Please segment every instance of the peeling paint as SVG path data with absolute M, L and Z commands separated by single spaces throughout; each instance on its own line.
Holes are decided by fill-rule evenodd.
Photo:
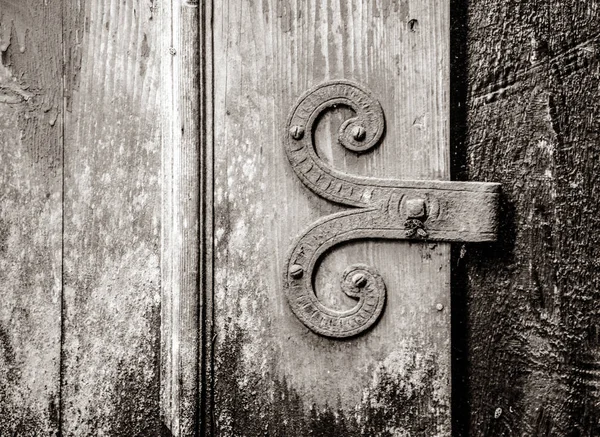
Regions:
M 1 5 L 0 16 L 0 55 L 7 51 L 13 42 L 16 44 L 20 53 L 24 53 L 26 49 L 26 37 L 31 19 L 31 15 L 28 9 L 27 3 L 16 0 L 3 0 Z

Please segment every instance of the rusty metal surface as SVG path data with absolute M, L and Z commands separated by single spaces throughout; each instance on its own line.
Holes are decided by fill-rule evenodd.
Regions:
M 320 115 L 330 107 L 348 106 L 357 114 L 340 125 L 338 141 L 341 145 L 357 153 L 367 152 L 380 143 L 385 131 L 384 114 L 380 104 L 370 92 L 359 85 L 349 81 L 337 80 L 321 84 L 304 94 L 293 108 L 286 127 L 285 151 L 293 170 L 306 187 L 320 197 L 354 208 L 322 218 L 310 226 L 294 243 L 289 253 L 284 278 L 284 289 L 289 303 L 295 315 L 311 330 L 324 336 L 340 338 L 355 336 L 375 324 L 382 311 L 385 300 L 385 284 L 374 268 L 367 266 L 360 267 L 366 281 L 360 288 L 348 280 L 348 269 L 342 276 L 342 291 L 357 300 L 356 306 L 346 312 L 325 307 L 315 296 L 313 281 L 315 271 L 322 256 L 337 245 L 347 241 L 361 239 L 377 239 L 478 242 L 495 240 L 497 232 L 497 211 L 499 184 L 495 183 L 381 179 L 350 175 L 336 170 L 316 154 L 313 139 L 313 130 Z

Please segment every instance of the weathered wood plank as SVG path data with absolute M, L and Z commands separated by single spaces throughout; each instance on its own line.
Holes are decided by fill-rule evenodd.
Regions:
M 200 180 L 201 208 L 200 286 L 202 339 L 199 353 L 200 403 L 199 407 L 201 415 L 198 431 L 199 436 L 209 436 L 214 435 L 214 417 L 215 413 L 214 396 L 214 343 L 215 339 L 214 324 L 214 256 L 215 252 L 214 241 L 214 200 L 215 196 L 214 185 L 214 78 L 214 37 L 213 33 L 214 17 L 214 6 L 212 2 L 203 2 L 201 15 L 202 31 L 201 37 L 202 41 L 201 48 L 203 67 L 201 71 L 202 90 L 201 95 L 201 118 L 200 141 L 202 146 L 201 155 L 201 175 Z
M 161 321 L 161 413 L 165 426 L 173 436 L 196 436 L 200 398 L 199 383 L 201 325 L 199 318 L 199 287 L 200 209 L 201 155 L 200 126 L 201 120 L 199 112 L 201 71 L 203 67 L 200 56 L 200 28 L 201 10 L 196 2 L 172 2 L 166 2 L 161 12 L 162 43 L 161 50 L 161 89 L 163 122 L 162 137 L 162 220 L 161 285 L 162 290 Z
M 64 346 L 62 405 L 63 435 L 117 435 L 146 436 L 159 434 L 160 398 L 160 287 L 161 207 L 160 86 L 158 62 L 160 45 L 156 3 L 141 1 L 95 0 L 76 3 L 64 2 L 67 103 L 68 110 L 65 123 Z
M 600 3 L 569 1 L 528 2 L 475 0 L 469 6 L 468 63 L 469 102 L 468 119 L 468 177 L 478 180 L 502 181 L 505 200 L 503 239 L 498 247 L 466 250 L 468 285 L 471 436 L 591 436 L 600 434 L 600 374 L 599 311 L 600 205 L 598 201 L 600 182 L 600 88 Z
M 445 1 L 372 2 L 229 2 L 214 11 L 214 132 L 215 268 L 214 387 L 214 435 L 377 435 L 450 436 L 450 399 L 449 246 L 442 244 L 359 242 L 337 247 L 323 259 L 315 280 L 321 300 L 336 309 L 348 304 L 335 286 L 348 263 L 363 262 L 377 267 L 388 286 L 388 303 L 381 321 L 365 335 L 342 342 L 314 335 L 292 315 L 283 293 L 282 280 L 287 250 L 295 237 L 318 218 L 342 209 L 308 192 L 294 174 L 284 154 L 282 137 L 290 108 L 305 90 L 327 79 L 351 78 L 367 86 L 380 99 L 387 118 L 387 133 L 383 145 L 362 157 L 344 150 L 332 139 L 346 111 L 336 110 L 322 120 L 316 134 L 319 153 L 340 169 L 352 174 L 394 178 L 449 179 L 448 120 L 449 9 Z M 437 311 L 436 304 L 442 304 L 445 310 Z
M 62 209 L 62 50 L 61 1 L 50 0 L 41 4 L 36 1 L 4 1 L 0 2 L 0 384 L 0 436 L 21 436 L 58 435 L 59 429 L 61 307 Z

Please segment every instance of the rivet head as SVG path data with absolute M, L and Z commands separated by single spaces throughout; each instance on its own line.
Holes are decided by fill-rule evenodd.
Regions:
M 420 219 L 426 217 L 426 201 L 421 198 L 415 198 L 413 199 L 408 199 L 405 204 L 407 217 L 409 218 Z
M 290 134 L 292 138 L 296 140 L 300 140 L 303 136 L 304 134 L 304 130 L 301 126 L 295 125 L 290 128 Z
M 442 311 L 444 309 L 444 305 L 440 303 L 438 303 L 437 305 L 436 303 L 436 308 L 438 311 Z
M 357 273 L 353 275 L 352 280 L 353 284 L 358 288 L 362 288 L 367 284 L 367 280 L 366 276 L 362 273 Z
M 289 274 L 295 279 L 298 279 L 302 277 L 304 272 L 302 266 L 301 266 L 297 264 L 293 264 L 290 268 L 289 270 Z
M 364 127 L 360 126 L 354 126 L 352 130 L 352 134 L 353 138 L 357 141 L 362 141 L 365 139 L 366 135 L 366 131 Z

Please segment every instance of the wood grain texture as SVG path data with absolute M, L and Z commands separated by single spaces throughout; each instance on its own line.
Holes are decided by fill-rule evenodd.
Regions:
M 161 293 L 160 286 L 161 208 L 160 83 L 157 51 L 160 47 L 156 2 L 139 1 L 95 0 L 76 3 L 64 2 L 65 49 L 67 112 L 65 120 L 64 285 L 64 328 L 62 398 L 63 436 L 100 435 L 146 436 L 159 434 L 160 316 Z
M 501 246 L 467 250 L 464 259 L 468 276 L 468 333 L 470 424 L 470 436 L 600 436 L 600 368 L 599 313 L 600 206 L 599 199 L 600 175 L 600 88 L 600 3 L 569 1 L 526 2 L 474 0 L 470 3 L 468 17 L 468 83 L 467 142 L 464 151 L 469 166 L 465 175 L 472 179 L 502 182 L 505 197 Z
M 61 309 L 62 151 L 62 123 L 61 46 L 60 1 L 49 1 L 40 6 L 37 1 L 4 1 L 0 2 L 0 337 L 0 436 L 19 436 L 58 435 L 59 425 Z
M 215 413 L 214 396 L 214 346 L 215 342 L 214 321 L 214 267 L 215 243 L 214 226 L 215 221 L 214 212 L 214 202 L 215 196 L 214 181 L 214 125 L 215 121 L 214 112 L 214 42 L 213 33 L 214 7 L 213 2 L 202 2 L 201 21 L 203 27 L 201 51 L 203 60 L 203 67 L 201 71 L 201 78 L 202 90 L 200 102 L 201 114 L 200 144 L 202 143 L 200 188 L 201 196 L 201 233 L 200 256 L 201 324 L 203 332 L 199 356 L 200 402 L 199 408 L 201 417 L 199 422 L 198 435 L 207 436 L 214 434 L 214 417 Z
M 437 1 L 372 2 L 263 2 L 229 2 L 214 10 L 214 227 L 215 233 L 214 282 L 214 435 L 379 435 L 450 436 L 450 401 L 449 248 L 446 244 L 400 243 L 360 241 L 337 247 L 323 258 L 315 279 L 319 300 L 332 307 L 342 309 L 353 303 L 339 292 L 340 275 L 349 264 L 364 263 L 377 267 L 388 286 L 388 305 L 379 323 L 364 336 L 342 341 L 317 336 L 296 320 L 286 302 L 281 284 L 287 249 L 300 232 L 319 218 L 343 209 L 307 191 L 292 171 L 282 148 L 286 122 L 290 109 L 302 92 L 327 79 L 349 78 L 369 88 L 382 104 L 387 120 L 387 133 L 382 145 L 372 152 L 360 156 L 342 149 L 336 142 L 338 126 L 350 113 L 342 107 L 324 116 L 316 130 L 317 151 L 335 167 L 349 174 L 412 179 L 449 179 L 448 121 L 449 21 L 447 4 Z M 444 311 L 436 311 L 436 304 L 443 304 Z
M 447 69 L 446 48 L 428 36 L 445 21 L 433 2 L 229 2 L 204 19 L 211 27 L 203 50 L 210 57 L 214 31 L 215 66 L 205 65 L 207 78 L 214 76 L 214 119 L 211 105 L 197 110 L 208 116 L 194 124 L 193 108 L 213 100 L 209 89 L 195 101 L 192 77 L 178 70 L 198 53 L 172 47 L 163 33 L 169 6 L 153 2 L 104 0 L 73 2 L 0 0 L 0 413 L 0 435 L 86 435 L 185 435 L 192 425 L 195 393 L 202 400 L 206 435 L 342 435 L 448 435 L 449 288 L 448 247 L 363 241 L 338 247 L 322 261 L 314 283 L 319 297 L 328 307 L 345 308 L 353 304 L 336 290 L 340 274 L 350 263 L 366 261 L 382 270 L 387 282 L 397 284 L 380 324 L 360 338 L 342 342 L 316 337 L 293 318 L 279 287 L 285 252 L 295 237 L 314 220 L 343 209 L 313 195 L 296 179 L 283 154 L 281 129 L 296 98 L 312 85 L 340 76 L 364 83 L 382 101 L 389 129 L 381 148 L 359 157 L 336 144 L 337 126 L 352 113 L 341 107 L 324 116 L 316 131 L 318 153 L 336 167 L 351 174 L 398 178 L 448 178 L 446 82 L 425 73 Z M 455 150 L 463 179 L 503 182 L 504 218 L 500 245 L 461 249 L 457 275 L 466 274 L 468 380 L 455 388 L 471 405 L 462 431 L 468 436 L 597 436 L 600 417 L 598 308 L 599 228 L 598 210 L 600 5 L 596 2 L 531 2 L 474 0 L 469 3 L 464 57 L 468 104 L 463 146 Z M 191 247 L 198 231 L 210 242 L 212 195 L 215 201 L 215 331 L 193 332 L 194 318 L 213 312 L 211 301 L 194 301 L 197 261 Z M 60 367 L 62 265 L 63 127 L 65 132 L 64 361 Z M 202 292 L 212 290 L 212 246 L 200 251 Z M 212 185 L 212 150 L 193 143 L 196 128 L 202 145 L 212 144 L 214 120 L 215 189 Z M 178 44 L 195 39 L 176 27 L 168 27 Z M 187 123 L 182 135 L 174 120 L 159 120 L 164 111 Z M 201 335 L 204 340 L 200 365 L 191 357 Z M 206 393 L 196 388 L 198 370 L 204 372 Z M 183 219 L 199 207 L 200 223 Z M 439 301 L 447 307 L 441 314 L 432 310 Z M 205 192 L 204 204 L 193 198 L 195 192 Z M 172 60 L 159 71 L 158 59 Z
M 200 139 L 200 82 L 203 65 L 200 56 L 201 11 L 196 3 L 166 1 L 160 14 L 162 33 L 161 59 L 162 135 L 162 184 L 161 315 L 161 416 L 165 426 L 173 436 L 195 436 L 198 419 L 198 410 L 200 401 L 199 380 L 201 328 L 199 317 L 200 291 L 199 286 L 200 210 L 201 196 L 199 188 L 201 182 L 200 169 L 201 144 Z

